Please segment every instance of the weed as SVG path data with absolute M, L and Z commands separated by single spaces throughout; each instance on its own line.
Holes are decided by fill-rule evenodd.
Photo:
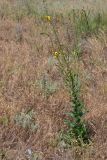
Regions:
M 74 73 L 69 73 L 67 80 L 68 85 L 66 86 L 70 86 L 68 88 L 72 98 L 72 102 L 71 107 L 72 105 L 72 111 L 69 113 L 68 114 L 71 120 L 67 120 L 65 121 L 67 125 L 68 125 L 70 129 L 69 132 L 69 134 L 73 139 L 74 137 L 81 146 L 81 143 L 89 143 L 89 137 L 87 128 L 84 119 L 83 121 L 83 117 L 85 113 L 85 107 L 83 102 L 80 97 L 80 83 L 78 77 L 78 75 Z
M 25 112 L 23 111 L 16 115 L 14 119 L 16 124 L 24 128 L 24 129 L 28 129 L 32 131 L 33 132 L 34 132 L 38 129 L 38 125 L 39 124 L 35 123 L 35 117 L 34 119 L 35 112 L 33 110 L 29 110 L 31 111 Z
M 58 85 L 57 87 L 57 83 L 53 82 L 50 80 L 49 81 L 49 77 L 45 74 L 44 74 L 41 80 L 38 81 L 38 84 L 43 91 L 44 97 L 47 98 L 55 92 L 56 92 Z
M 96 14 L 90 10 L 87 11 L 84 9 L 80 10 L 72 10 L 72 17 L 76 35 L 77 39 L 81 37 L 84 37 L 89 36 L 93 34 L 97 35 L 99 30 L 100 29 L 104 29 L 104 27 L 107 23 L 106 22 L 106 18 L 105 18 L 106 16 L 102 13 L 96 13 Z
M 58 36 L 58 31 L 57 31 L 55 26 L 54 23 L 51 22 L 50 24 L 51 24 L 53 31 L 54 34 L 57 42 L 58 47 L 58 51 L 55 51 L 54 54 L 55 59 L 57 59 L 58 63 L 59 70 L 61 71 L 64 81 L 68 90 L 69 91 L 72 104 L 71 103 L 72 108 L 72 112 L 68 113 L 69 117 L 70 115 L 70 120 L 66 120 L 66 124 L 67 124 L 69 129 L 68 130 L 67 132 L 68 136 L 67 136 L 69 140 L 67 141 L 71 142 L 72 141 L 70 140 L 75 138 L 78 144 L 81 145 L 83 144 L 81 143 L 89 143 L 89 137 L 87 128 L 84 119 L 83 121 L 83 117 L 85 112 L 85 107 L 83 102 L 81 98 L 80 97 L 80 84 L 79 77 L 78 73 L 74 73 L 76 72 L 72 69 L 69 59 L 69 53 L 65 52 Z M 77 44 L 76 46 L 75 44 L 75 49 L 74 47 L 71 53 L 73 58 L 74 57 L 78 62 L 78 59 L 80 55 L 80 49 Z M 87 20 L 86 22 L 87 17 L 86 12 L 85 14 L 84 9 L 81 14 L 83 15 L 82 20 L 83 22 L 86 21 L 85 24 L 85 28 L 83 28 L 87 30 L 83 30 L 85 31 L 89 30 L 89 25 Z M 44 81 L 44 86 L 46 86 L 46 81 Z M 75 66 L 75 67 L 79 68 L 76 66 Z

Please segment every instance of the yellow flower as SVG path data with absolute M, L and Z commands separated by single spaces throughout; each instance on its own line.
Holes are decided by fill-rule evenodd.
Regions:
M 60 53 L 61 52 L 54 52 L 54 57 L 57 58 L 59 57 Z
M 51 20 L 51 16 L 45 16 L 45 18 L 49 23 Z

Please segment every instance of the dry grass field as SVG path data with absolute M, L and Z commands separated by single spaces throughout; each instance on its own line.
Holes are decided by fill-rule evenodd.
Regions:
M 106 18 L 107 2 L 106 0 L 59 0 L 47 0 L 47 2 L 43 2 L 38 0 L 0 0 L 0 160 L 107 160 L 107 28 L 107 22 Z M 61 134 L 67 130 L 67 126 L 64 121 L 69 117 L 66 113 L 70 113 L 72 109 L 71 102 L 71 97 L 65 84 L 63 76 L 58 66 L 58 58 L 59 40 L 65 53 L 69 55 L 71 61 L 70 66 L 74 71 L 78 72 L 81 85 L 81 97 L 83 100 L 87 111 L 84 117 L 90 131 L 90 143 L 80 146 L 76 144 L 70 146 L 66 144 Z M 99 22 L 100 19 L 91 22 L 86 19 L 83 25 L 81 21 L 76 24 L 77 26 L 79 23 L 77 35 L 76 32 L 72 17 L 72 13 L 73 9 L 80 13 L 82 9 L 90 12 L 91 18 L 100 13 L 102 14 L 101 25 Z M 79 58 L 72 58 L 72 54 L 76 52 L 72 51 L 74 46 L 77 45 L 76 37 L 78 40 L 78 45 L 81 50 L 81 54 Z M 91 30 L 87 27 L 86 20 L 90 22 Z M 79 18 L 77 12 L 77 21 Z M 86 28 L 82 27 L 86 25 Z

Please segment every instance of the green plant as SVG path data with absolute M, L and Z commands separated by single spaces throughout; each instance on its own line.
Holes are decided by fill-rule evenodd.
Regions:
M 68 130 L 65 137 L 66 137 L 67 142 L 70 144 L 72 139 L 76 139 L 79 145 L 86 144 L 84 143 L 89 143 L 89 139 L 88 128 L 87 128 L 85 120 L 82 118 L 84 118 L 85 110 L 85 106 L 81 98 L 80 85 L 79 76 L 77 72 L 72 69 L 66 55 L 66 53 L 60 51 L 60 54 L 59 52 L 55 52 L 55 56 L 58 61 L 60 71 L 61 71 L 63 78 L 70 95 L 72 111 L 69 114 L 68 112 L 69 118 L 69 120 L 65 120 L 66 123 L 68 127 Z M 75 54 L 73 56 L 78 59 L 78 51 L 77 53 L 75 49 Z
M 68 76 L 67 77 L 66 81 L 70 93 L 72 100 L 72 105 L 71 103 L 72 109 L 73 110 L 69 113 L 68 114 L 70 118 L 70 120 L 66 120 L 65 122 L 66 122 L 70 129 L 69 128 L 69 132 L 68 132 L 71 137 L 71 138 L 75 138 L 81 146 L 81 143 L 89 143 L 89 140 L 88 129 L 87 129 L 85 121 L 84 122 L 83 117 L 85 113 L 85 107 L 83 102 L 80 97 L 80 84 L 78 76 L 78 74 L 72 73 L 70 72 Z
M 99 13 L 94 13 L 94 12 L 90 10 L 86 11 L 85 9 L 79 10 L 77 10 L 73 9 L 72 12 L 72 17 L 75 30 L 75 32 L 77 39 L 82 37 L 85 36 L 89 36 L 93 34 L 96 34 L 97 36 L 99 29 L 104 29 L 104 27 L 105 27 L 107 23 L 105 22 L 107 22 L 105 17 L 106 17 L 103 13 L 97 12 Z
M 47 98 L 55 92 L 56 92 L 58 85 L 57 87 L 57 83 L 53 82 L 52 83 L 52 79 L 51 81 L 48 76 L 45 74 L 44 74 L 41 80 L 38 81 L 38 85 L 40 86 L 41 90 L 43 90 L 44 97 L 46 97 Z
M 25 112 L 23 111 L 16 115 L 14 119 L 16 124 L 24 128 L 25 129 L 29 129 L 33 132 L 34 132 L 38 129 L 38 125 L 35 121 L 35 117 L 34 119 L 35 115 L 35 112 L 32 110 Z
M 68 127 L 68 130 L 66 134 L 66 137 L 69 137 L 69 142 L 70 144 L 71 140 L 75 138 L 80 146 L 83 143 L 89 143 L 89 139 L 88 130 L 86 126 L 86 124 L 83 118 L 85 111 L 85 107 L 83 102 L 80 96 L 80 85 L 79 76 L 77 71 L 73 69 L 72 64 L 72 62 L 75 63 L 75 68 L 78 68 L 77 63 L 74 62 L 79 60 L 80 53 L 80 49 L 76 43 L 74 47 L 71 52 L 71 53 L 66 52 L 58 36 L 58 32 L 55 25 L 52 21 L 49 21 L 49 22 L 52 28 L 53 32 L 55 36 L 58 47 L 57 46 L 58 50 L 54 52 L 54 56 L 58 62 L 58 64 L 57 65 L 61 73 L 62 73 L 63 79 L 70 94 L 71 104 L 72 110 L 69 114 L 68 112 L 69 118 L 69 120 L 65 120 Z M 85 24 L 87 28 L 85 29 L 89 30 L 88 22 L 84 22 L 87 24 Z M 69 60 L 70 56 L 72 56 L 72 61 Z M 86 16 L 84 12 L 84 16 L 86 19 Z M 52 41 L 52 45 L 53 47 L 53 43 Z M 84 19 L 83 21 L 85 21 Z

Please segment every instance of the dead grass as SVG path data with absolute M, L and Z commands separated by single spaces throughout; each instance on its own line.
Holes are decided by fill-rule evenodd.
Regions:
M 82 90 L 84 101 L 86 105 L 89 112 L 87 113 L 86 117 L 93 132 L 92 139 L 92 145 L 85 148 L 74 147 L 71 149 L 64 149 L 63 145 L 61 145 L 58 139 L 59 134 L 61 130 L 65 128 L 64 120 L 66 116 L 66 112 L 70 111 L 70 104 L 69 95 L 67 91 L 64 86 L 63 81 L 59 72 L 55 64 L 52 56 L 50 52 L 52 48 L 51 49 L 50 39 L 44 36 L 40 36 L 41 32 L 49 30 L 49 25 L 40 21 L 42 25 L 38 25 L 39 22 L 35 23 L 35 19 L 26 17 L 21 20 L 20 23 L 17 22 L 11 18 L 7 17 L 1 19 L 0 28 L 0 155 L 1 160 L 27 160 L 26 151 L 30 149 L 40 157 L 37 159 L 46 160 L 72 160 L 70 159 L 79 160 L 106 160 L 107 158 L 106 147 L 107 149 L 107 105 L 107 59 L 106 42 L 104 43 L 94 37 L 88 39 L 83 48 L 83 54 L 80 61 L 80 73 L 83 86 Z M 25 130 L 21 127 L 15 125 L 14 118 L 17 113 L 22 111 L 22 109 L 26 110 L 33 109 L 37 114 L 37 122 L 40 126 L 35 134 L 28 130 Z M 37 82 L 41 79 L 42 75 L 48 75 L 49 79 L 58 84 L 58 90 L 52 94 L 46 99 L 43 92 Z M 58 29 L 60 38 L 63 42 L 66 41 L 66 37 L 63 36 L 64 26 L 57 24 Z M 8 120 L 7 124 L 2 118 L 5 116 Z M 17 40 L 18 35 L 22 39 Z M 53 65 L 50 64 L 50 57 Z M 90 44 L 90 49 L 86 47 Z M 17 31 L 17 25 L 20 28 Z

